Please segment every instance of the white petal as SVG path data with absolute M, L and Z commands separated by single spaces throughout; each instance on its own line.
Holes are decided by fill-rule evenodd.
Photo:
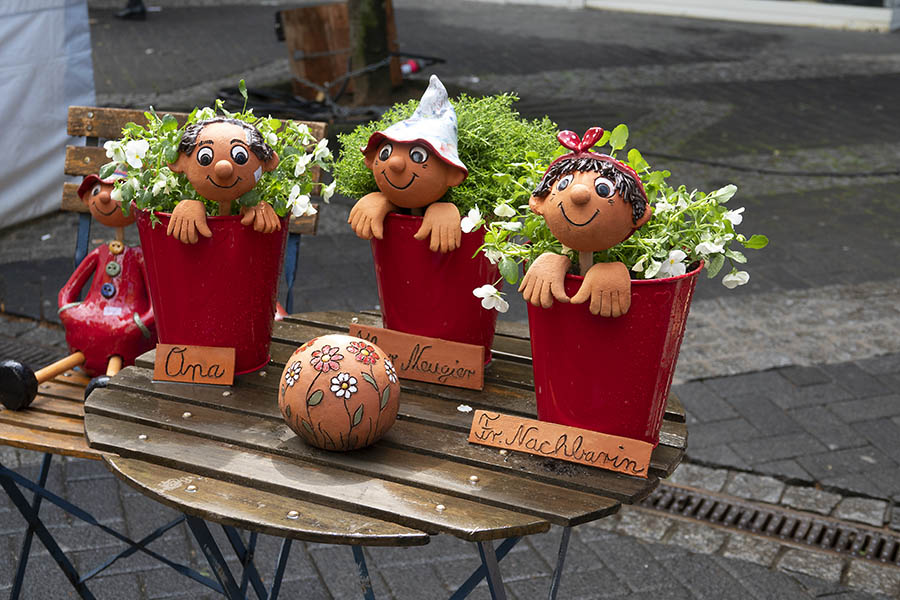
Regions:
M 745 271 L 734 271 L 728 274 L 723 277 L 722 282 L 725 287 L 729 289 L 732 289 L 738 286 L 746 284 L 749 280 L 749 273 Z
M 514 209 L 507 204 L 504 203 L 494 208 L 493 212 L 496 216 L 504 218 L 508 218 L 513 217 L 516 213 Z

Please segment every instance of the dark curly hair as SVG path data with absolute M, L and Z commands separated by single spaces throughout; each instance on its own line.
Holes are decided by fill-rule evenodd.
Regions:
M 189 157 L 197 146 L 197 138 L 201 130 L 207 125 L 217 123 L 228 123 L 242 127 L 246 133 L 249 149 L 263 162 L 269 161 L 274 155 L 274 151 L 264 140 L 262 136 L 255 126 L 237 119 L 222 117 L 218 117 L 191 124 L 186 127 L 177 150 Z
M 547 196 L 558 179 L 570 173 L 577 172 L 595 172 L 611 180 L 620 196 L 632 206 L 632 217 L 635 224 L 644 215 L 647 205 L 647 200 L 635 178 L 622 171 L 609 161 L 601 160 L 595 158 L 583 156 L 563 159 L 550 166 L 532 195 L 543 198 Z

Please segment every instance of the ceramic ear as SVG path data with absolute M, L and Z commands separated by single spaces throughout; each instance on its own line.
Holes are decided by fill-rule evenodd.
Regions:
M 175 162 L 168 164 L 169 169 L 173 172 L 178 173 L 184 173 L 187 167 L 187 163 L 191 158 L 183 152 L 179 152 L 178 157 Z
M 468 174 L 462 170 L 454 167 L 455 168 L 448 169 L 447 181 L 448 187 L 455 187 L 461 184 L 466 179 Z
M 539 215 L 543 215 L 542 210 L 543 205 L 545 198 L 540 197 L 532 195 L 529 200 L 529 208 L 535 213 Z
M 371 170 L 373 169 L 376 155 L 375 149 L 373 149 L 366 152 L 364 150 L 364 162 L 367 169 Z
M 274 171 L 277 167 L 280 161 L 278 154 L 273 150 L 272 155 L 268 160 L 263 163 L 263 172 L 269 172 Z
M 648 203 L 646 206 L 643 216 L 635 223 L 635 229 L 639 229 L 649 221 L 652 215 L 653 209 Z

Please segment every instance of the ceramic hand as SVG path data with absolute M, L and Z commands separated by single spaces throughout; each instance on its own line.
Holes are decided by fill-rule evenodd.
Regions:
M 281 223 L 279 218 L 271 205 L 261 200 L 256 206 L 241 208 L 241 224 L 245 226 L 252 226 L 255 231 L 263 233 L 270 233 L 281 229 Z
M 554 297 L 559 302 L 568 303 L 571 299 L 565 294 L 564 284 L 565 276 L 571 265 L 570 259 L 566 256 L 547 252 L 538 257 L 526 272 L 518 291 L 522 293 L 525 300 L 533 305 L 548 308 L 552 306 Z
M 184 243 L 194 244 L 199 240 L 198 233 L 208 239 L 213 235 L 206 222 L 206 210 L 202 201 L 185 199 L 179 202 L 173 211 L 166 231 L 167 235 L 172 236 Z
M 417 240 L 423 240 L 430 236 L 430 250 L 434 252 L 438 251 L 445 253 L 455 250 L 460 246 L 462 232 L 460 224 L 462 219 L 456 206 L 447 202 L 434 202 L 425 209 L 422 225 L 413 237 Z
M 360 199 L 351 210 L 347 221 L 359 238 L 369 240 L 373 238 L 383 239 L 383 224 L 385 216 L 392 210 L 396 208 L 393 204 L 389 202 L 384 194 L 380 192 L 373 192 Z
M 589 269 L 579 290 L 571 299 L 572 303 L 579 304 L 590 300 L 590 313 L 606 317 L 618 317 L 627 313 L 631 304 L 630 276 L 628 270 L 623 263 L 619 262 L 611 263 L 597 263 Z

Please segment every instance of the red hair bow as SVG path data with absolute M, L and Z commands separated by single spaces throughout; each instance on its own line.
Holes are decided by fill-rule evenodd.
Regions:
M 583 139 L 571 130 L 560 131 L 556 137 L 562 146 L 575 152 L 585 152 L 591 149 L 602 136 L 604 130 L 600 127 L 592 127 L 585 132 Z

